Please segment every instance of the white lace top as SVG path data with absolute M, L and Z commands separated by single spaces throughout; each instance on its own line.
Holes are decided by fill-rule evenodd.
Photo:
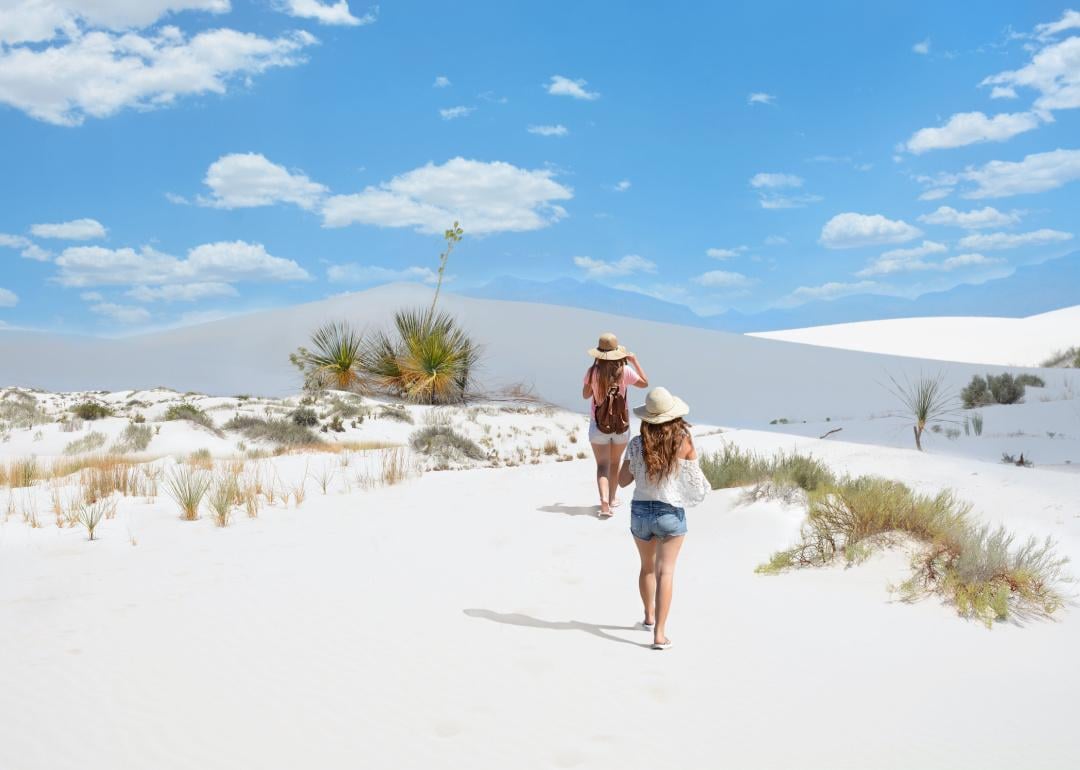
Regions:
M 688 459 L 678 460 L 674 472 L 654 483 L 648 476 L 642 453 L 642 440 L 640 435 L 632 438 L 626 452 L 627 461 L 635 480 L 632 500 L 651 500 L 663 502 L 679 508 L 695 505 L 702 501 L 711 488 L 697 461 Z

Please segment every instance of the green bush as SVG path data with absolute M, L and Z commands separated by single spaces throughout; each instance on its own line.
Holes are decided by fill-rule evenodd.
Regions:
M 266 419 L 250 416 L 242 416 L 238 415 L 224 425 L 225 430 L 236 430 L 250 440 L 261 440 L 270 442 L 280 446 L 316 445 L 320 443 L 319 439 L 308 427 L 296 424 L 288 420 L 276 419 Z
M 833 474 L 822 461 L 808 455 L 781 452 L 771 457 L 764 457 L 726 442 L 722 450 L 709 454 L 703 454 L 698 463 L 713 489 L 752 486 L 760 487 L 752 493 L 754 497 L 771 496 L 789 497 L 794 490 L 813 491 L 834 481 Z
M 1045 387 L 1045 381 L 1040 377 L 1036 375 L 1028 373 L 1024 373 L 1015 378 L 1016 383 L 1022 386 L 1029 387 Z
M 85 401 L 73 407 L 71 411 L 78 417 L 88 421 L 92 421 L 112 416 L 113 412 L 111 408 L 97 402 L 89 401 Z
M 196 423 L 213 431 L 217 431 L 209 415 L 196 405 L 186 402 L 178 404 L 175 404 L 168 407 L 162 418 L 166 421 L 172 421 L 185 420 Z
M 420 429 L 413 433 L 410 439 L 411 447 L 418 452 L 435 458 L 443 463 L 448 465 L 451 461 L 474 460 L 483 460 L 486 456 L 482 448 L 470 439 L 462 435 L 448 426 L 432 425 Z
M 288 414 L 290 419 L 295 425 L 306 426 L 313 426 L 318 425 L 319 420 L 315 411 L 307 407 L 298 407 Z
M 985 378 L 979 375 L 973 375 L 971 382 L 960 392 L 964 408 L 973 408 L 993 404 L 1016 404 L 1024 397 L 1026 384 L 1042 387 L 1046 384 L 1035 375 L 1026 374 L 1016 378 L 1008 372 L 997 375 L 987 375 Z
M 1080 346 L 1073 347 L 1060 351 L 1041 363 L 1040 366 L 1044 368 L 1065 367 L 1076 368 L 1080 368 Z

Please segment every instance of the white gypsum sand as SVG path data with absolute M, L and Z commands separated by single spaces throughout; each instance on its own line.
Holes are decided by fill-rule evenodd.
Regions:
M 929 359 L 1008 366 L 1038 366 L 1057 352 L 1080 345 L 1080 305 L 1024 318 L 968 317 L 928 317 L 879 320 L 756 333 L 750 336 L 835 348 Z

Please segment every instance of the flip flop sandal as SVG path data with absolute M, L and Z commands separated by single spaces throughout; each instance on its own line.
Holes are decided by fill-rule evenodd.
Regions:
M 664 650 L 672 648 L 672 643 L 670 639 L 669 639 L 662 643 L 654 642 L 651 646 L 651 650 Z

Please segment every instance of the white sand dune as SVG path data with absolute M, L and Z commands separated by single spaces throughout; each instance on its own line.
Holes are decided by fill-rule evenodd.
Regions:
M 830 349 L 620 317 L 571 308 L 467 298 L 450 294 L 443 299 L 444 307 L 458 316 L 486 350 L 481 380 L 490 388 L 522 381 L 534 385 L 539 394 L 560 406 L 581 411 L 580 377 L 589 361 L 585 353 L 602 331 L 614 331 L 640 357 L 654 383 L 668 385 L 694 404 L 695 418 L 710 423 L 759 427 L 776 418 L 797 415 L 804 420 L 859 416 L 893 407 L 896 400 L 887 388 L 890 376 L 902 379 L 941 371 L 950 385 L 957 388 L 986 367 L 937 362 Z M 79 338 L 0 330 L 0 383 L 60 390 L 148 388 L 157 385 L 222 395 L 245 393 L 280 395 L 295 392 L 301 383 L 287 359 L 288 353 L 307 341 L 311 331 L 328 320 L 346 318 L 368 328 L 386 324 L 396 309 L 430 302 L 430 287 L 396 284 L 312 303 L 163 332 L 110 340 Z M 1061 393 L 1070 375 L 1052 369 L 1044 374 L 1050 395 Z
M 129 500 L 92 545 L 79 530 L 29 529 L 14 521 L 0 527 L 0 651 L 1 767 L 22 770 L 300 768 L 706 768 L 1013 768 L 1072 769 L 1080 756 L 1071 706 L 1080 682 L 1074 654 L 1080 642 L 1080 616 L 1067 610 L 1058 622 L 1023 621 L 987 629 L 931 599 L 911 606 L 894 601 L 885 586 L 907 575 L 907 558 L 898 551 L 877 556 L 864 565 L 762 577 L 752 568 L 795 536 L 803 511 L 771 501 L 739 506 L 737 492 L 716 493 L 689 514 L 690 534 L 681 558 L 669 631 L 676 647 L 661 654 L 642 648 L 649 636 L 637 629 L 636 560 L 623 507 L 610 522 L 594 518 L 590 463 L 569 463 L 431 474 L 397 487 L 311 496 L 301 509 L 274 507 L 221 531 L 208 521 L 180 522 L 169 504 Z M 986 519 L 1059 538 L 1063 552 L 1080 558 L 1080 476 L 800 438 L 799 447 L 823 456 L 838 470 L 882 470 L 926 490 L 953 485 Z M 791 437 L 740 432 L 699 439 L 705 449 L 727 439 L 765 451 L 791 447 Z M 277 458 L 282 474 L 297 473 L 303 458 Z M 123 522 L 135 522 L 140 545 L 129 546 Z
M 1080 305 L 1024 318 L 968 317 L 934 317 L 893 319 L 829 325 L 797 329 L 754 333 L 750 336 L 827 347 L 928 359 L 1009 366 L 1035 367 L 1060 350 L 1080 346 Z

